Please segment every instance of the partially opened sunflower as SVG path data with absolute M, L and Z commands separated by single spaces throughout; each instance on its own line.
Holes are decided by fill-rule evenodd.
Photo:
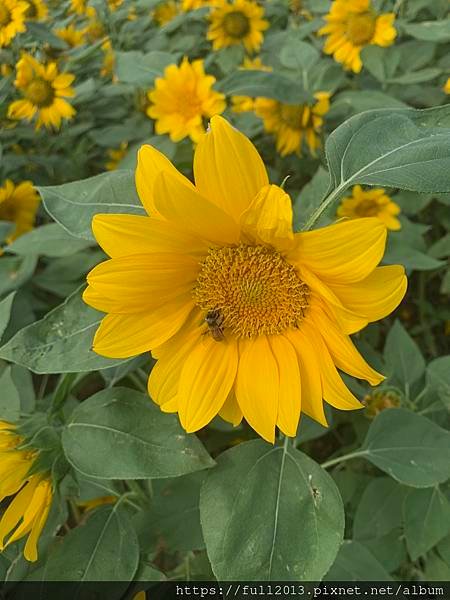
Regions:
M 244 418 L 265 439 L 273 443 L 277 426 L 287 436 L 295 436 L 301 412 L 326 425 L 322 399 L 338 409 L 347 410 L 363 407 L 343 382 L 336 368 L 376 385 L 384 378 L 367 364 L 353 345 L 348 335 L 389 314 L 401 302 L 407 283 L 402 266 L 377 267 L 385 249 L 386 227 L 377 217 L 340 222 L 311 232 L 293 233 L 291 199 L 279 186 L 270 184 L 263 162 L 251 142 L 219 116 L 212 117 L 210 130 L 199 139 L 194 158 L 195 187 L 154 147 L 143 146 L 139 152 L 136 180 L 137 191 L 149 216 L 123 215 L 97 215 L 92 222 L 97 241 L 111 258 L 91 270 L 84 298 L 89 305 L 107 313 L 94 338 L 94 350 L 104 356 L 122 358 L 150 351 L 158 361 L 149 378 L 149 393 L 165 412 L 178 412 L 182 426 L 191 433 L 208 424 L 217 414 L 236 425 Z

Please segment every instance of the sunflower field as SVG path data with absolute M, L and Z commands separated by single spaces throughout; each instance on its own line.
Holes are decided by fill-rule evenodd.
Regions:
M 149 598 L 228 596 L 319 596 L 333 583 L 382 582 L 394 590 L 416 583 L 428 590 L 437 582 L 450 594 L 450 265 L 450 1 L 441 0 L 0 0 L 0 576 L 4 598 L 143 600 Z

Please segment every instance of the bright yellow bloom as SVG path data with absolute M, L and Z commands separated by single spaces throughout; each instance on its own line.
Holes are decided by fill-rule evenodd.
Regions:
M 316 102 L 313 106 L 284 104 L 276 100 L 264 98 L 257 98 L 255 102 L 255 114 L 263 119 L 264 127 L 267 132 L 275 134 L 277 151 L 283 156 L 296 152 L 300 155 L 304 139 L 312 154 L 320 147 L 321 143 L 319 135 L 323 124 L 323 115 L 328 112 L 330 94 L 326 92 L 318 92 L 314 95 Z
M 443 89 L 446 94 L 450 94 L 450 78 L 448 78 L 445 84 Z
M 67 27 L 58 29 L 55 30 L 55 34 L 61 39 L 67 43 L 71 48 L 81 45 L 85 43 L 85 30 L 76 29 L 74 25 L 70 23 Z
M 22 33 L 26 30 L 25 21 L 25 14 L 29 6 L 27 2 L 15 0 L 1 0 L 0 5 L 0 48 L 9 45 L 11 41 L 18 33 Z
M 71 0 L 70 2 L 70 6 L 69 11 L 77 14 L 81 16 L 86 14 L 87 6 L 87 1 L 85 0 Z
M 399 230 L 401 227 L 401 223 L 396 217 L 400 212 L 400 207 L 388 196 L 383 188 L 374 188 L 364 191 L 360 185 L 354 185 L 352 192 L 352 196 L 344 197 L 337 211 L 339 217 L 355 218 L 368 217 L 375 217 L 381 220 L 389 230 Z
M 23 440 L 16 434 L 14 426 L 0 420 L 0 502 L 9 496 L 15 495 L 0 520 L 0 551 L 4 550 L 8 545 L 28 535 L 24 550 L 24 557 L 29 561 L 37 561 L 37 545 L 39 537 L 46 522 L 51 505 L 53 494 L 51 480 L 43 473 L 28 475 L 38 454 L 34 451 L 18 449 Z
M 120 162 L 125 156 L 127 153 L 128 146 L 128 142 L 122 142 L 119 148 L 115 149 L 109 149 L 107 152 L 109 160 L 105 165 L 108 170 L 116 170 Z
M 189 136 L 195 143 L 205 130 L 203 119 L 224 112 L 226 105 L 224 95 L 213 90 L 212 87 L 216 80 L 213 76 L 205 74 L 203 60 L 196 60 L 191 63 L 185 57 L 180 66 L 174 64 L 166 67 L 163 77 L 155 79 L 155 88 L 147 94 L 151 103 L 146 112 L 149 117 L 156 120 L 155 129 L 158 135 L 168 133 L 172 141 L 177 142 Z
M 247 96 L 234 96 L 231 98 L 232 104 L 232 110 L 237 113 L 248 112 L 252 112 L 255 107 L 255 99 Z M 256 70 L 265 71 L 269 72 L 272 71 L 272 67 L 264 65 L 260 57 L 256 57 L 252 59 L 248 57 L 246 57 L 241 68 L 245 70 Z
M 114 74 L 115 64 L 115 54 L 110 39 L 106 39 L 102 44 L 101 47 L 104 54 L 103 59 L 102 67 L 100 71 L 101 76 L 106 77 L 112 76 L 113 81 L 115 78 Z
M 8 109 L 8 117 L 17 120 L 32 120 L 36 115 L 36 130 L 43 125 L 48 128 L 60 128 L 62 119 L 72 119 L 76 111 L 64 98 L 74 96 L 75 92 L 71 86 L 75 78 L 74 74 L 66 73 L 59 73 L 55 62 L 42 64 L 30 55 L 23 53 L 16 67 L 17 71 L 15 85 L 22 93 L 23 99 L 12 102 Z
M 7 179 L 2 187 L 0 187 L 0 221 L 7 221 L 15 224 L 15 228 L 6 240 L 8 244 L 21 235 L 33 229 L 40 198 L 31 181 L 24 181 L 16 186 L 11 180 Z
M 157 5 L 153 11 L 152 15 L 154 20 L 161 26 L 171 21 L 176 15 L 180 13 L 180 8 L 177 2 L 173 0 L 169 0 Z
M 360 55 L 362 48 L 368 45 L 377 45 L 383 47 L 390 46 L 394 41 L 397 34 L 394 25 L 395 13 L 388 13 L 377 15 L 370 0 L 334 0 L 329 14 L 325 17 L 327 24 L 318 31 L 319 35 L 328 35 L 324 48 L 324 52 L 333 56 L 336 61 L 343 64 L 346 69 L 359 73 L 363 67 Z
M 30 20 L 41 21 L 46 19 L 48 15 L 48 8 L 44 0 L 27 0 L 28 4 L 28 8 L 25 14 L 26 20 Z
M 270 185 L 264 164 L 252 143 L 220 116 L 214 116 L 208 132 L 199 139 L 194 158 L 195 187 L 155 147 L 143 146 L 139 153 L 135 179 L 139 196 L 149 216 L 123 215 L 95 215 L 92 229 L 101 247 L 112 258 L 91 270 L 83 300 L 107 314 L 96 333 L 93 346 L 96 353 L 111 357 L 130 357 L 150 350 L 158 360 L 149 378 L 149 394 L 164 412 L 178 412 L 182 426 L 191 433 L 205 426 L 218 414 L 236 426 L 243 417 L 265 439 L 273 443 L 276 425 L 287 436 L 295 436 L 301 411 L 326 425 L 322 399 L 339 409 L 349 410 L 363 407 L 344 384 L 335 367 L 375 385 L 384 378 L 363 360 L 348 336 L 390 313 L 402 300 L 407 284 L 403 266 L 376 267 L 383 256 L 387 230 L 380 220 L 372 218 L 351 220 L 308 232 L 294 233 L 292 227 L 291 198 L 278 186 Z
M 227 0 L 217 0 L 213 5 L 209 18 L 211 23 L 207 35 L 207 39 L 213 41 L 213 49 L 216 50 L 230 46 L 242 44 L 249 53 L 258 51 L 263 41 L 263 33 L 269 26 L 269 22 L 263 18 L 265 9 L 252 0 L 234 0 L 231 2 Z
M 183 0 L 182 7 L 184 11 L 192 10 L 200 8 L 207 6 L 209 6 L 214 3 L 215 0 Z

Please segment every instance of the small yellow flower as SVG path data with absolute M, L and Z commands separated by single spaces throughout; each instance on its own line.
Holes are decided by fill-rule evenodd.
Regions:
M 23 181 L 16 186 L 11 180 L 7 179 L 2 187 L 0 187 L 0 221 L 7 221 L 15 224 L 15 228 L 6 240 L 8 244 L 21 235 L 33 229 L 40 198 L 31 181 Z
M 74 96 L 74 91 L 71 85 L 76 77 L 71 73 L 59 73 L 55 62 L 42 64 L 30 55 L 23 53 L 16 67 L 17 71 L 15 83 L 16 88 L 20 90 L 24 98 L 13 102 L 8 109 L 8 118 L 19 120 L 25 119 L 30 120 L 36 116 L 36 130 L 43 125 L 48 128 L 59 128 L 63 118 L 71 120 L 77 111 L 63 98 Z
M 18 449 L 24 440 L 17 434 L 13 425 L 0 420 L 0 502 L 10 495 L 14 497 L 0 519 L 0 552 L 4 550 L 8 545 L 28 535 L 24 550 L 24 557 L 29 561 L 34 562 L 38 559 L 37 546 L 40 535 L 46 522 L 51 505 L 53 494 L 51 482 L 47 474 L 41 473 L 29 474 L 38 455 L 36 451 Z
M 365 396 L 362 402 L 366 405 L 365 416 L 370 419 L 373 419 L 382 411 L 387 409 L 399 407 L 401 403 L 399 395 L 392 391 L 376 391 Z
M 69 12 L 75 13 L 81 16 L 85 15 L 86 14 L 87 6 L 87 0 L 70 0 L 70 5 Z
M 209 16 L 210 22 L 211 23 L 207 34 L 207 39 L 212 41 L 214 50 L 218 50 L 230 46 L 242 44 L 249 53 L 258 51 L 263 41 L 263 33 L 269 26 L 269 22 L 263 18 L 264 14 L 264 8 L 252 0 L 218 0 L 212 4 L 213 8 Z
M 60 28 L 55 30 L 55 34 L 61 39 L 67 43 L 72 48 L 76 47 L 85 43 L 85 30 L 76 29 L 74 25 L 71 24 L 64 28 Z
M 115 11 L 116 10 L 122 5 L 124 0 L 107 0 L 108 7 L 109 7 L 111 11 Z
M 325 17 L 327 24 L 318 31 L 319 35 L 328 35 L 324 48 L 324 52 L 333 56 L 336 61 L 343 64 L 346 69 L 359 73 L 363 67 L 360 55 L 362 48 L 368 45 L 377 45 L 383 47 L 390 46 L 394 41 L 397 34 L 394 25 L 395 13 L 387 13 L 378 15 L 373 8 L 370 0 L 334 0 L 329 14 Z
M 330 94 L 326 92 L 317 92 L 314 96 L 316 100 L 315 104 L 311 106 L 305 105 L 295 105 L 285 104 L 273 99 L 257 98 L 255 102 L 255 114 L 263 119 L 264 127 L 267 132 L 275 134 L 277 151 L 283 156 L 296 152 L 301 154 L 303 139 L 313 155 L 321 144 L 319 135 L 323 124 L 323 115 L 328 112 Z
M 100 71 L 101 76 L 106 77 L 112 77 L 113 82 L 115 78 L 114 74 L 115 64 L 115 54 L 110 39 L 106 39 L 102 44 L 101 47 L 104 54 L 103 59 L 102 67 Z
M 443 88 L 443 89 L 446 94 L 450 94 L 450 78 L 448 78 Z
M 213 76 L 205 74 L 203 60 L 195 60 L 191 64 L 185 56 L 180 66 L 174 64 L 166 67 L 163 77 L 155 79 L 155 88 L 148 93 L 148 98 L 152 104 L 147 108 L 147 115 L 151 118 L 156 120 L 155 130 L 158 135 L 168 133 L 172 141 L 177 142 L 189 136 L 195 143 L 204 131 L 203 119 L 224 112 L 226 105 L 224 95 L 213 90 L 212 87 L 216 80 Z
M 109 160 L 105 165 L 108 170 L 116 170 L 120 162 L 125 156 L 127 154 L 128 142 L 122 142 L 119 148 L 115 149 L 109 149 L 107 152 Z
M 93 232 L 101 247 L 111 258 L 90 271 L 84 302 L 106 313 L 92 343 L 95 351 L 104 356 L 123 358 L 151 350 L 158 361 L 149 378 L 149 394 L 164 412 L 178 412 L 182 426 L 191 433 L 206 425 L 218 414 L 236 426 L 243 418 L 265 439 L 273 443 L 276 425 L 287 436 L 295 436 L 301 412 L 326 425 L 322 399 L 344 411 L 363 407 L 347 388 L 335 367 L 376 386 L 384 377 L 372 369 L 357 351 L 348 335 L 389 314 L 404 297 L 407 283 L 402 265 L 378 267 L 386 244 L 386 228 L 378 218 L 350 220 L 313 231 L 294 233 L 292 226 L 292 206 L 290 198 L 280 187 L 270 184 L 264 164 L 252 143 L 217 114 L 211 119 L 210 130 L 199 138 L 194 157 L 194 185 L 151 145 L 140 148 L 135 184 L 148 216 L 106 214 L 93 217 Z
M 26 20 L 30 20 L 41 21 L 46 19 L 48 15 L 48 8 L 46 2 L 43 0 L 27 0 L 29 4 L 25 15 Z
M 176 16 L 180 13 L 180 8 L 177 2 L 173 0 L 168 0 L 157 5 L 153 11 L 152 15 L 154 20 L 161 26 L 169 22 Z
M 337 212 L 338 217 L 356 218 L 367 217 L 375 217 L 381 220 L 389 230 L 399 230 L 401 227 L 401 223 L 396 217 L 400 212 L 400 208 L 385 192 L 384 188 L 374 188 L 364 191 L 360 185 L 355 185 L 352 190 L 352 196 L 343 198 Z
M 0 47 L 8 46 L 18 33 L 22 33 L 26 30 L 25 21 L 26 17 L 25 14 L 29 6 L 27 2 L 15 0 L 1 0 L 0 5 Z
M 185 11 L 193 10 L 207 6 L 209 6 L 214 3 L 215 0 L 183 0 L 182 4 L 182 8 L 184 12 Z
M 248 112 L 252 112 L 255 107 L 255 99 L 247 96 L 234 96 L 231 98 L 232 104 L 232 110 L 237 113 Z M 256 57 L 252 59 L 248 57 L 246 57 L 241 68 L 245 70 L 256 70 L 265 71 L 269 72 L 272 71 L 272 67 L 264 65 L 260 57 Z

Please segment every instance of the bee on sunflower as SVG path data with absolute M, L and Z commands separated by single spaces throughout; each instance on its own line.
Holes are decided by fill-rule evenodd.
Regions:
M 11 180 L 7 179 L 2 187 L 0 187 L 0 221 L 6 221 L 14 224 L 14 228 L 6 240 L 8 244 L 21 235 L 33 229 L 34 224 L 40 200 L 39 196 L 31 181 L 23 181 L 16 186 Z
M 252 0 L 218 0 L 212 4 L 213 7 L 209 15 L 210 25 L 207 35 L 207 39 L 212 41 L 214 51 L 234 45 L 243 45 L 245 49 L 249 54 L 258 51 L 263 41 L 263 33 L 269 26 L 269 22 L 264 18 L 264 8 L 256 2 Z
M 29 7 L 29 3 L 19 0 L 2 0 L 0 4 L 0 48 L 8 46 L 17 34 L 22 33 L 26 31 L 25 21 L 26 17 L 26 13 Z
M 158 361 L 149 376 L 149 394 L 164 412 L 177 412 L 185 431 L 194 432 L 208 424 L 217 414 L 237 426 L 243 418 L 267 441 L 274 442 L 276 427 L 288 436 L 295 436 L 301 412 L 326 425 L 323 400 L 344 411 L 363 407 L 343 382 L 336 368 L 376 386 L 384 377 L 369 366 L 355 348 L 349 336 L 390 313 L 402 301 L 407 284 L 403 266 L 378 266 L 386 244 L 386 226 L 377 218 L 349 220 L 312 231 L 293 233 L 291 200 L 281 187 L 269 183 L 266 169 L 254 145 L 218 114 L 211 119 L 210 130 L 199 138 L 194 157 L 195 186 L 177 170 L 167 158 L 150 145 L 140 148 L 136 173 L 136 190 L 149 216 L 98 214 L 93 219 L 93 232 L 100 246 L 111 258 L 90 271 L 84 301 L 106 314 L 95 335 L 93 349 L 103 356 L 123 358 L 150 351 Z

